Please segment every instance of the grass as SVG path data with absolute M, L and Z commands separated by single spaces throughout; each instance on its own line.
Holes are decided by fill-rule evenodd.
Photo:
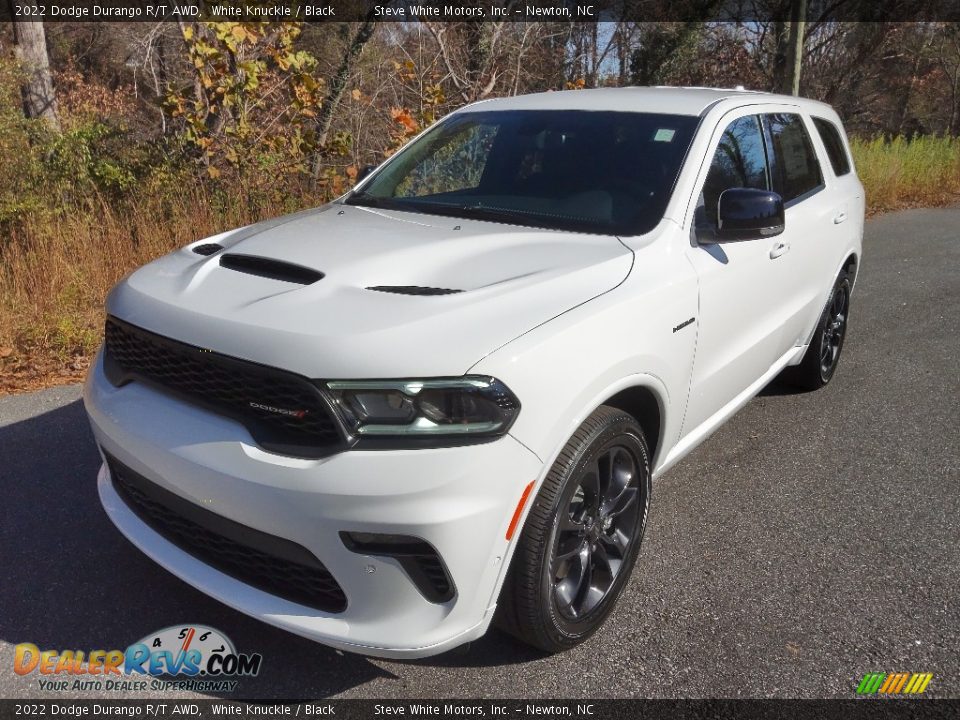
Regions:
M 125 274 L 150 260 L 197 239 L 314 203 L 305 197 L 288 197 L 283 204 L 268 203 L 253 210 L 246 203 L 211 199 L 201 188 L 171 198 L 148 192 L 119 206 L 89 200 L 84 207 L 34 214 L 0 228 L 0 394 L 80 379 L 101 339 L 104 300 L 109 289 Z M 857 171 L 866 189 L 868 207 L 872 213 L 916 206 L 936 206 L 956 202 L 960 193 L 960 138 L 919 137 L 912 139 L 854 139 L 851 144 Z
M 851 147 L 857 172 L 865 188 L 869 213 L 875 213 L 910 207 L 934 207 L 957 202 L 960 191 L 960 138 L 921 136 L 911 139 L 898 137 L 888 141 L 881 138 L 867 140 L 852 138 Z
M 172 200 L 147 199 L 118 208 L 104 206 L 26 220 L 0 236 L 0 394 L 75 380 L 82 376 L 101 340 L 104 301 L 109 290 L 129 271 L 176 248 L 220 231 L 291 211 L 294 207 L 263 207 L 253 212 L 242 204 L 217 211 L 209 198 L 198 192 Z

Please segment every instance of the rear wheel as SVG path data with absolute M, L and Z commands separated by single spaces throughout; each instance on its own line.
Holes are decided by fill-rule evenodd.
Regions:
M 802 388 L 809 390 L 819 389 L 829 383 L 837 368 L 845 339 L 849 316 L 851 283 L 848 275 L 845 271 L 837 280 L 822 314 L 811 342 L 800 364 L 793 368 L 788 369 L 784 379 Z
M 605 405 L 594 412 L 573 435 L 554 464 L 532 506 L 520 538 L 501 597 L 499 624 L 522 640 L 548 652 L 558 652 L 582 642 L 595 632 L 612 610 L 627 581 L 641 543 L 649 506 L 650 474 L 647 446 L 643 432 L 630 415 Z

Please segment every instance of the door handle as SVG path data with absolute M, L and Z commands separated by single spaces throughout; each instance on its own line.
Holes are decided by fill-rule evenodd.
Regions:
M 835 216 L 833 220 L 834 224 L 840 224 L 844 222 L 847 218 L 847 214 L 845 211 L 841 211 Z
M 784 254 L 789 251 L 790 247 L 789 243 L 783 242 L 776 242 L 769 252 L 770 259 L 776 259 Z

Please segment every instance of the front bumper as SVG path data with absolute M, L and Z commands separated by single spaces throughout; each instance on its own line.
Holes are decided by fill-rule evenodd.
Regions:
M 108 515 L 121 532 L 151 558 L 190 584 L 235 609 L 295 633 L 344 650 L 386 657 L 419 657 L 439 653 L 484 634 L 490 622 L 511 546 L 504 536 L 524 487 L 542 473 L 541 460 L 509 435 L 490 443 L 455 448 L 348 452 L 317 460 L 293 458 L 263 452 L 238 423 L 178 401 L 137 382 L 115 389 L 104 376 L 99 356 L 86 383 L 84 399 L 97 442 L 106 453 L 157 485 L 225 518 L 301 545 L 317 557 L 339 583 L 347 597 L 347 609 L 340 613 L 326 613 L 257 589 L 207 565 L 157 533 L 131 510 L 115 489 L 105 464 L 98 477 L 100 498 Z M 457 590 L 448 602 L 432 603 L 419 592 L 397 559 L 359 554 L 347 549 L 339 535 L 340 531 L 401 534 L 425 539 L 440 555 Z

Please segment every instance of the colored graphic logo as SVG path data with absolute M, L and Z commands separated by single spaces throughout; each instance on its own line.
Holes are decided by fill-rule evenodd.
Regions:
M 926 689 L 934 676 L 930 673 L 866 673 L 857 688 L 857 694 L 864 695 L 872 694 L 895 695 L 899 694 L 908 695 L 922 694 Z
M 192 626 L 171 626 L 144 638 L 127 648 L 125 653 L 124 672 L 128 674 L 135 673 L 157 676 L 162 675 L 210 676 L 227 675 L 257 676 L 263 657 L 259 654 L 247 654 L 237 653 L 232 643 L 222 632 L 209 627 L 196 625 Z
M 17 675 L 26 675 L 37 671 L 42 675 L 66 674 L 70 675 L 117 676 L 128 675 L 210 677 L 256 676 L 260 671 L 262 656 L 257 653 L 238 653 L 228 637 L 216 629 L 200 625 L 170 626 L 147 636 L 124 650 L 41 650 L 33 643 L 22 643 L 15 646 L 14 670 Z

